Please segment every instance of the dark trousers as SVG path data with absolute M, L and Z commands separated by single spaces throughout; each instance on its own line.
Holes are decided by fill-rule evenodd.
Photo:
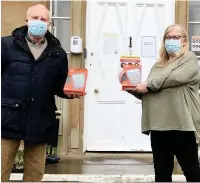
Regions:
M 175 155 L 177 159 L 186 178 L 187 182 L 200 182 L 200 172 L 198 158 L 198 149 L 194 132 L 178 131 L 151 131 L 151 143 L 153 155 L 155 174 L 155 182 L 172 182 L 172 177 L 174 166 L 174 157 Z

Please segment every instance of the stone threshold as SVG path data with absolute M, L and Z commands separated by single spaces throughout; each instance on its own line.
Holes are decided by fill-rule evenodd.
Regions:
M 69 182 L 96 183 L 124 183 L 143 182 L 154 182 L 154 175 L 110 175 L 86 174 L 82 175 L 80 174 L 45 174 L 43 178 L 42 182 Z M 22 179 L 23 174 L 13 173 L 12 172 L 10 180 L 13 181 L 19 181 L 19 183 Z M 185 177 L 182 175 L 173 175 L 173 182 L 186 182 Z

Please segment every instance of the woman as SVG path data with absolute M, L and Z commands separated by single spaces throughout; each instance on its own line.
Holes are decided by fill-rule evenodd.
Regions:
M 161 49 L 160 52 L 160 59 L 152 68 L 146 82 L 140 83 L 136 87 L 131 93 L 142 100 L 142 133 L 151 135 L 151 144 L 153 155 L 156 182 L 171 182 L 175 155 L 188 182 L 200 182 L 200 173 L 198 159 L 198 150 L 196 142 L 200 134 L 200 104 L 198 91 L 199 89 L 200 77 L 197 59 L 194 53 L 188 51 L 188 40 L 186 31 L 179 25 L 171 25 L 165 31 Z

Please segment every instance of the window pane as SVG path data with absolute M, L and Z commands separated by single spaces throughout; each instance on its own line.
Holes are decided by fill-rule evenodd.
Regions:
M 52 20 L 52 24 L 53 24 L 52 28 L 52 32 L 54 35 L 54 36 L 58 38 L 61 43 L 62 46 L 65 51 L 68 52 L 70 51 L 70 20 Z
M 200 1 L 189 1 L 189 21 L 192 22 L 200 22 Z M 192 42 L 192 36 L 200 36 L 200 24 L 191 24 L 190 22 L 189 27 L 189 36 L 190 50 L 192 50 L 191 45 L 192 45 L 191 40 Z M 200 57 L 200 52 L 198 51 L 194 51 L 198 57 L 199 55 Z
M 63 0 L 53 0 L 52 3 L 52 16 L 55 17 L 69 17 L 71 16 L 70 7 L 71 2 L 66 0 L 62 1 Z
M 196 21 L 200 22 L 200 1 L 189 1 L 189 21 Z
M 200 36 L 200 24 L 190 24 L 189 31 L 189 37 L 190 49 L 191 51 L 191 44 L 192 36 Z M 200 56 L 200 52 L 199 51 L 197 52 L 196 50 L 196 53 L 195 51 L 196 55 Z

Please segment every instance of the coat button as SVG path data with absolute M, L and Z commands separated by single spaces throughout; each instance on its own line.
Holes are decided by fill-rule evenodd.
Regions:
M 32 101 L 34 101 L 34 98 L 31 98 Z
M 15 107 L 19 107 L 19 104 L 15 104 Z

